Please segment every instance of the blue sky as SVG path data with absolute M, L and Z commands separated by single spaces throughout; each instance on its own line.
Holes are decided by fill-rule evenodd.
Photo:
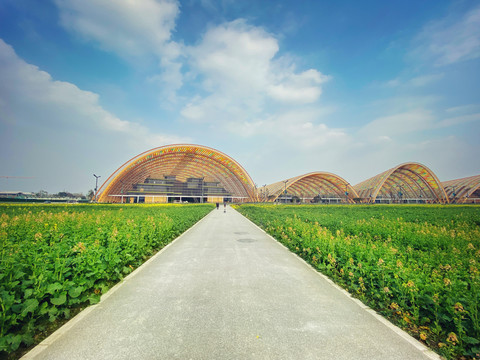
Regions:
M 31 177 L 27 179 L 0 179 L 0 190 L 88 192 L 94 185 L 93 172 L 105 179 L 123 163 L 139 153 L 155 147 L 175 143 L 202 144 L 222 151 L 239 161 L 259 186 L 313 171 L 333 172 L 355 184 L 403 162 L 421 162 L 435 172 L 442 181 L 480 174 L 480 3 L 476 1 L 349 1 L 117 0 L 1 0 L 0 5 L 0 127 L 1 175 Z

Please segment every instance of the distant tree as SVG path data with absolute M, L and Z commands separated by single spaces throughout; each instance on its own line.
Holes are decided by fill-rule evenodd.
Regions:
M 39 190 L 36 194 L 37 197 L 42 198 L 48 197 L 48 192 L 44 190 Z
M 73 193 L 73 196 L 78 199 L 86 199 L 85 195 L 82 193 Z
M 86 197 L 89 201 L 93 201 L 94 199 L 95 194 L 93 190 L 89 190 L 87 193 Z
M 63 198 L 74 198 L 75 196 L 71 193 L 64 191 L 57 193 L 56 196 Z

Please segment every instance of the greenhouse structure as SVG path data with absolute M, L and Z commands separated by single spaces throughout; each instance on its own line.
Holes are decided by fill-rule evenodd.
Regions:
M 97 202 L 120 203 L 159 203 L 250 202 L 301 203 L 325 204 L 340 203 L 480 203 L 480 175 L 441 182 L 432 170 L 423 164 L 412 162 L 401 164 L 357 184 L 353 185 L 343 178 L 330 172 L 316 171 L 257 187 L 248 173 L 239 163 L 229 156 L 217 150 L 205 146 L 188 144 L 180 144 L 155 148 L 137 155 L 120 166 L 101 186 L 96 195 Z

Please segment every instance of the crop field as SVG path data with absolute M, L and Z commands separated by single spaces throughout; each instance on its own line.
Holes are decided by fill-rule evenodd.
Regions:
M 365 206 L 360 205 L 322 206 L 240 205 L 237 209 L 290 249 L 352 294 L 446 358 L 480 358 L 480 207 L 476 206 L 405 205 Z
M 71 313 L 89 304 L 98 303 L 101 295 L 152 255 L 194 224 L 213 209 L 212 205 L 41 205 L 0 205 L 0 358 L 23 346 L 27 346 L 38 342 L 45 333 L 52 330 L 52 325 L 70 317 Z

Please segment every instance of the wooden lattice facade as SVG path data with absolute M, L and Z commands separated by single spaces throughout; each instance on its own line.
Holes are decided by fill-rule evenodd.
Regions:
M 480 175 L 473 176 L 442 182 L 442 186 L 443 186 L 449 198 L 450 202 L 455 203 L 480 203 Z
M 274 183 L 259 189 L 258 197 L 265 201 L 291 203 L 299 202 L 306 203 L 353 203 L 358 196 L 353 187 L 345 180 L 339 176 L 328 172 L 313 172 Z
M 427 166 L 414 162 L 404 163 L 370 178 L 354 186 L 340 176 L 326 172 L 313 172 L 294 177 L 257 188 L 249 175 L 241 165 L 233 159 L 220 151 L 200 145 L 181 144 L 159 147 L 145 152 L 129 160 L 116 170 L 100 188 L 97 198 L 99 202 L 143 202 L 150 203 L 179 201 L 200 202 L 252 202 L 256 201 L 290 203 L 473 203 L 480 202 L 480 175 L 445 182 L 441 183 L 436 175 Z
M 354 186 L 359 198 L 363 202 L 373 203 L 377 202 L 426 203 L 448 203 L 448 197 L 442 185 L 436 175 L 428 168 L 424 165 L 412 162 L 402 164 L 381 173 Z
M 188 200 L 194 200 L 194 202 L 210 202 L 231 201 L 236 202 L 255 201 L 255 186 L 251 178 L 239 163 L 225 154 L 214 149 L 197 145 L 182 145 L 161 146 L 145 152 L 129 160 L 116 170 L 99 189 L 98 202 L 138 202 L 157 203 Z M 172 178 L 177 182 L 188 184 L 183 186 L 172 184 L 177 189 L 188 188 L 192 183 L 198 192 L 179 193 L 178 190 L 164 189 Z M 154 183 L 147 179 L 157 179 L 164 182 L 152 190 Z M 198 191 L 202 191 L 201 195 Z

